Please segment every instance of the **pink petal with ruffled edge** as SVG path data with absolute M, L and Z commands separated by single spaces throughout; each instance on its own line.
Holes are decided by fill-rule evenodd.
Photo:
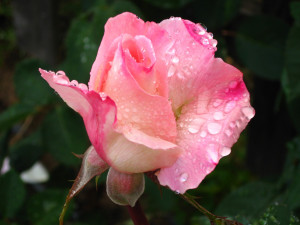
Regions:
M 130 141 L 121 134 L 113 129 L 116 117 L 116 110 L 114 102 L 108 97 L 103 101 L 99 94 L 93 91 L 88 91 L 85 86 L 74 81 L 70 82 L 68 78 L 61 72 L 56 74 L 52 72 L 48 72 L 40 69 L 42 76 L 49 84 L 62 98 L 71 108 L 80 113 L 84 120 L 89 137 L 99 156 L 110 165 L 119 171 L 131 173 L 139 173 L 154 170 L 172 165 L 178 157 L 179 150 L 175 144 L 165 141 L 155 137 L 148 136 L 138 131 L 132 130 L 127 130 L 126 134 L 129 138 L 133 138 L 133 136 L 141 142 L 141 144 L 134 143 Z M 149 148 L 143 144 L 153 146 Z
M 221 157 L 228 155 L 232 146 L 237 140 L 241 132 L 246 126 L 249 121 L 254 115 L 254 110 L 250 105 L 248 92 L 242 79 L 242 73 L 235 68 L 225 63 L 220 59 L 215 59 L 213 46 L 208 46 L 201 43 L 202 38 L 197 38 L 189 33 L 201 28 L 197 26 L 192 27 L 191 22 L 178 19 L 172 19 L 162 22 L 162 26 L 166 28 L 170 34 L 175 40 L 174 50 L 171 51 L 175 54 L 170 58 L 169 71 L 177 63 L 176 70 L 169 78 L 170 92 L 170 97 L 173 103 L 173 109 L 177 112 L 178 118 L 177 122 L 178 132 L 177 144 L 182 148 L 183 152 L 178 159 L 171 167 L 161 169 L 157 175 L 161 185 L 167 185 L 173 190 L 179 193 L 184 193 L 186 190 L 196 188 L 204 178 L 208 174 L 215 168 Z M 201 29 L 201 34 L 207 36 L 206 32 Z M 185 45 L 180 44 L 183 40 L 187 40 Z
M 110 69 L 110 62 L 114 54 L 111 48 L 112 43 L 119 37 L 125 34 L 137 39 L 137 47 L 140 48 L 140 52 L 149 51 L 147 55 L 151 55 L 152 48 L 155 53 L 155 57 L 160 60 L 156 61 L 155 66 L 151 69 L 155 71 L 155 80 L 158 93 L 162 96 L 167 97 L 168 92 L 167 81 L 165 74 L 166 69 L 164 61 L 160 59 L 164 59 L 166 50 L 169 48 L 171 42 L 166 31 L 157 24 L 153 22 L 145 22 L 132 13 L 125 12 L 108 20 L 105 26 L 105 32 L 100 45 L 95 62 L 94 63 L 91 70 L 91 77 L 89 83 L 89 88 L 98 92 L 103 91 L 103 85 L 105 82 L 107 73 Z M 152 47 L 149 48 L 149 45 L 145 39 L 150 40 Z M 147 86 L 151 85 L 149 82 Z M 143 79 L 137 79 L 138 81 Z

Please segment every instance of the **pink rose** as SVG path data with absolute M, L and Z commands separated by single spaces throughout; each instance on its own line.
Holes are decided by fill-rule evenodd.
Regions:
M 143 183 L 143 179 L 138 175 L 144 172 L 157 170 L 156 174 L 160 183 L 167 186 L 173 190 L 182 193 L 189 189 L 196 188 L 204 178 L 208 174 L 215 168 L 221 157 L 228 155 L 232 146 L 237 140 L 241 132 L 254 115 L 254 111 L 249 102 L 249 94 L 243 81 L 241 72 L 219 58 L 214 58 L 217 42 L 202 26 L 180 18 L 171 18 L 163 21 L 159 24 L 152 22 L 145 22 L 130 13 L 124 13 L 108 20 L 105 27 L 105 33 L 92 68 L 89 87 L 76 81 L 71 81 L 61 72 L 56 73 L 40 70 L 43 77 L 49 84 L 63 99 L 67 104 L 82 116 L 91 142 L 96 151 L 104 164 L 111 167 L 108 177 L 109 186 L 117 187 L 118 182 L 125 182 L 134 176 L 138 183 Z M 130 192 L 130 186 L 123 185 L 125 190 L 116 190 L 116 192 Z

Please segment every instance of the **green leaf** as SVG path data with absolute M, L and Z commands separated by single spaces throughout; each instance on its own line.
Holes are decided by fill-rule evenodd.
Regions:
M 243 64 L 253 71 L 256 75 L 266 79 L 275 80 L 279 80 L 283 72 L 284 60 L 284 47 L 289 27 L 287 24 L 279 19 L 268 16 L 256 16 L 247 18 L 241 21 L 238 28 L 235 43 L 236 51 L 237 55 Z
M 300 27 L 299 27 L 293 26 L 290 31 L 287 39 L 285 55 L 286 73 L 284 74 L 283 81 L 283 86 L 286 93 L 289 101 L 293 100 L 299 97 L 300 95 L 300 41 L 299 43 L 300 37 Z
M 142 0 L 152 5 L 156 6 L 160 8 L 169 9 L 178 9 L 185 6 L 187 4 L 193 1 L 194 0 L 163 0 L 165 1 L 157 0 Z
M 221 202 L 217 208 L 215 214 L 219 216 L 231 217 L 242 223 L 247 221 L 248 222 L 258 217 L 261 213 L 269 204 L 271 200 L 275 194 L 275 189 L 273 185 L 261 182 L 257 182 L 253 183 L 250 183 L 234 191 L 225 197 Z M 240 219 L 243 218 L 243 221 Z
M 80 160 L 79 160 L 71 153 L 82 154 L 86 150 L 89 145 L 89 143 L 83 121 L 77 113 L 66 107 L 57 107 L 54 112 L 50 113 L 45 119 L 42 129 L 42 133 L 45 147 L 57 160 L 66 165 L 76 165 L 80 164 Z
M 286 70 L 282 78 L 282 85 L 285 92 L 287 98 L 288 108 L 295 127 L 300 132 L 300 121 L 299 117 L 300 111 L 300 57 L 300 27 L 292 27 L 288 36 L 286 47 L 285 55 L 285 59 Z
M 276 202 L 275 202 L 271 204 L 262 212 L 262 214 L 259 219 L 256 220 L 251 224 L 256 225 L 266 224 L 269 225 L 288 224 L 293 224 L 292 221 L 293 220 L 298 219 L 294 217 L 292 212 L 291 211 L 286 205 Z
M 300 25 L 300 2 L 297 2 L 295 1 L 290 3 L 290 7 L 291 13 L 295 20 L 295 25 L 299 27 Z
M 5 111 L 0 114 L 0 131 L 2 131 L 11 127 L 16 123 L 19 121 L 24 119 L 29 115 L 35 112 L 35 110 L 33 107 L 23 103 L 18 103 L 16 104 L 11 106 Z
M 38 70 L 40 68 L 47 69 L 48 66 L 35 59 L 27 59 L 17 64 L 14 76 L 16 91 L 17 95 L 21 102 L 25 103 L 29 105 L 34 105 L 34 106 L 48 103 L 50 99 L 54 97 L 53 92 L 48 86 L 48 84 L 42 79 Z
M 34 225 L 49 225 L 58 224 L 58 219 L 62 208 L 64 203 L 65 197 L 67 194 L 67 190 L 51 189 L 46 190 L 46 191 L 36 194 L 30 198 L 28 202 L 27 209 L 28 220 Z
M 193 14 L 197 17 L 193 18 L 193 20 L 204 24 L 208 29 L 208 31 L 220 29 L 222 27 L 223 27 L 232 21 L 237 15 L 240 8 L 241 0 L 202 0 L 200 1 L 195 1 L 195 2 L 191 4 L 190 10 L 193 10 Z
M 22 205 L 24 201 L 25 197 L 25 193 L 26 193 L 24 185 L 20 178 L 18 174 L 12 170 L 10 170 L 10 171 L 0 176 L 0 200 L 1 198 L 0 205 L 0 214 L 1 214 L 5 217 L 11 218 L 15 215 Z
M 10 162 L 11 167 L 15 169 L 16 171 L 20 172 L 30 168 L 39 158 L 42 154 L 43 153 L 43 149 L 41 145 L 41 134 L 39 129 L 38 131 L 37 131 L 26 138 L 22 140 L 13 146 L 12 146 L 9 154 Z

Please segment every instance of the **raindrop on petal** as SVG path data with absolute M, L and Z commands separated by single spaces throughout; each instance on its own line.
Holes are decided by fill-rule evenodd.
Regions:
M 248 107 L 244 107 L 241 109 L 243 114 L 245 115 L 248 120 L 249 118 L 249 120 L 253 118 L 255 113 L 253 108 L 249 106 L 250 107 L 246 106 Z
M 224 116 L 222 112 L 215 112 L 213 116 L 215 120 L 220 120 L 224 119 Z
M 222 156 L 226 156 L 230 154 L 231 153 L 231 149 L 228 147 L 223 147 L 220 152 L 220 153 Z
M 221 130 L 222 126 L 218 123 L 212 122 L 208 124 L 207 129 L 208 127 L 208 132 L 211 134 L 218 134 Z
M 226 103 L 224 110 L 227 114 L 228 113 L 233 110 L 236 105 L 236 102 L 234 101 L 230 101 Z
M 180 182 L 182 182 L 182 183 L 187 181 L 188 177 L 188 174 L 187 173 L 183 173 L 180 177 Z

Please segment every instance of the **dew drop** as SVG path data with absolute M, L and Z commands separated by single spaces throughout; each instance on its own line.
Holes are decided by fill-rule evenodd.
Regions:
M 74 80 L 72 80 L 71 83 L 73 86 L 77 86 L 78 85 L 78 81 Z
M 55 74 L 58 76 L 66 75 L 65 74 L 65 72 L 63 71 L 59 71 Z
M 217 163 L 218 161 L 218 156 L 217 145 L 215 144 L 209 144 L 207 148 L 207 152 L 209 156 L 213 163 Z
M 228 125 L 232 128 L 235 128 L 236 124 L 233 122 L 232 122 Z
M 200 136 L 203 138 L 207 136 L 207 132 L 205 131 L 201 131 Z
M 176 70 L 176 69 L 172 64 L 169 68 L 167 76 L 169 77 L 173 76 Z
M 215 120 L 220 120 L 224 119 L 224 116 L 222 112 L 215 112 L 213 116 Z
M 213 39 L 213 33 L 209 32 L 207 35 L 207 36 L 209 39 Z
M 175 64 L 177 64 L 179 62 L 179 58 L 175 56 L 170 60 Z
M 229 84 L 229 88 L 233 89 L 236 88 L 236 87 L 238 83 L 237 81 L 231 81 Z
M 218 134 L 221 130 L 222 126 L 218 123 L 212 122 L 208 124 L 207 129 L 208 127 L 208 132 L 211 134 Z
M 234 101 L 230 101 L 226 103 L 224 110 L 227 114 L 228 113 L 233 110 L 236 105 L 236 102 Z
M 82 83 L 81 83 L 77 86 L 81 89 L 87 91 L 88 89 L 87 85 L 86 85 Z
M 203 45 L 208 45 L 209 44 L 209 40 L 207 38 L 203 38 L 201 41 Z
M 228 147 L 223 147 L 220 152 L 220 153 L 222 156 L 226 156 L 230 154 L 231 153 L 231 149 Z
M 197 133 L 199 130 L 197 127 L 189 125 L 191 126 L 188 127 L 188 131 L 193 134 Z
M 253 108 L 249 106 L 250 107 L 247 106 L 242 108 L 242 112 L 246 117 L 246 118 L 250 120 L 251 119 L 253 118 L 255 113 Z
M 66 85 L 70 84 L 69 83 L 66 79 L 58 79 L 56 82 L 56 83 Z
M 202 23 L 199 23 L 200 26 L 206 31 L 207 31 L 207 27 Z
M 220 104 L 221 106 L 222 100 L 220 99 L 216 99 L 213 103 L 214 108 L 215 107 L 218 107 Z
M 185 182 L 186 182 L 188 178 L 188 174 L 187 173 L 183 173 L 180 177 L 180 182 L 184 183 Z
M 232 134 L 232 130 L 231 132 L 228 128 L 226 131 L 225 129 L 225 133 L 229 138 Z
M 212 39 L 210 42 L 210 44 L 214 47 L 216 47 L 218 42 L 216 41 L 218 40 Z

